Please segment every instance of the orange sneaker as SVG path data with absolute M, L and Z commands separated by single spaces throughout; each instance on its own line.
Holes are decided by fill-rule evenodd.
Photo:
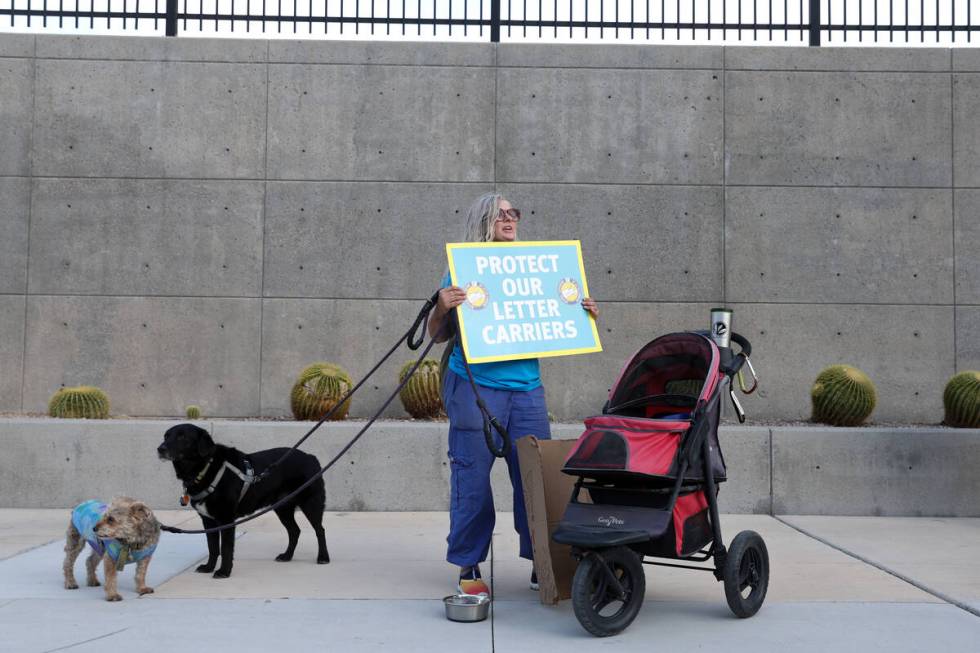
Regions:
M 458 591 L 460 594 L 489 597 L 490 591 L 488 587 L 481 577 L 480 571 L 478 566 L 474 566 L 460 573 L 458 585 Z

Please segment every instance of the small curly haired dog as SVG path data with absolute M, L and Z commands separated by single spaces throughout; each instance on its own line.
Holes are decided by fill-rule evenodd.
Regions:
M 121 601 L 122 597 L 117 590 L 117 572 L 122 570 L 127 563 L 137 562 L 135 579 L 139 595 L 154 592 L 145 582 L 147 567 L 159 541 L 161 526 L 147 505 L 128 497 L 117 497 L 108 505 L 97 500 L 85 501 L 73 510 L 66 535 L 65 556 L 63 567 L 65 589 L 78 589 L 74 574 L 74 563 L 88 541 L 92 551 L 86 562 L 87 586 L 99 586 L 95 571 L 100 559 L 104 562 L 105 589 L 106 601 Z

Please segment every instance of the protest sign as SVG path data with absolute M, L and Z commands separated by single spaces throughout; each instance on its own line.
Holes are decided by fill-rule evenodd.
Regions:
M 534 241 L 502 243 L 451 243 L 446 246 L 452 283 L 466 291 L 467 299 L 457 310 L 464 353 L 470 363 L 560 356 L 602 351 L 595 322 L 581 304 L 588 291 L 579 241 Z

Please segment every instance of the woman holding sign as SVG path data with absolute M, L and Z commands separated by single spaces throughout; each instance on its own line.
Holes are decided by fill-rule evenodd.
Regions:
M 489 589 L 481 577 L 479 563 L 486 559 L 495 522 L 490 473 L 495 458 L 486 445 L 483 432 L 483 420 L 467 378 L 461 349 L 458 343 L 453 348 L 443 380 L 443 397 L 449 420 L 449 457 L 451 465 L 451 493 L 447 561 L 460 567 L 458 592 L 489 595 Z M 538 360 L 534 358 L 475 364 L 470 367 L 481 396 L 490 411 L 508 432 L 522 436 L 533 435 L 539 439 L 550 439 L 550 428 Z M 471 206 L 467 214 L 464 239 L 469 242 L 516 242 L 521 213 L 499 194 L 489 193 L 478 198 Z M 444 278 L 429 324 L 429 335 L 438 341 L 445 341 L 451 336 L 449 313 L 467 299 L 464 289 L 451 285 L 448 273 Z M 515 528 L 519 535 L 521 557 L 533 560 L 516 449 L 514 445 L 506 458 L 515 499 L 513 505 Z M 595 318 L 599 315 L 596 303 L 590 298 L 584 298 L 580 305 Z M 536 573 L 532 570 L 531 589 L 537 589 Z

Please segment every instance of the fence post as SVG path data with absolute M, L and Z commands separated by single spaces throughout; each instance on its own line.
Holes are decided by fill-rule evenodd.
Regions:
M 491 42 L 498 43 L 500 40 L 500 0 L 491 0 Z
M 166 8 L 165 33 L 167 37 L 177 37 L 177 0 L 166 0 Z
M 810 0 L 809 5 L 809 46 L 820 46 L 821 32 L 820 34 L 821 14 L 821 0 Z

